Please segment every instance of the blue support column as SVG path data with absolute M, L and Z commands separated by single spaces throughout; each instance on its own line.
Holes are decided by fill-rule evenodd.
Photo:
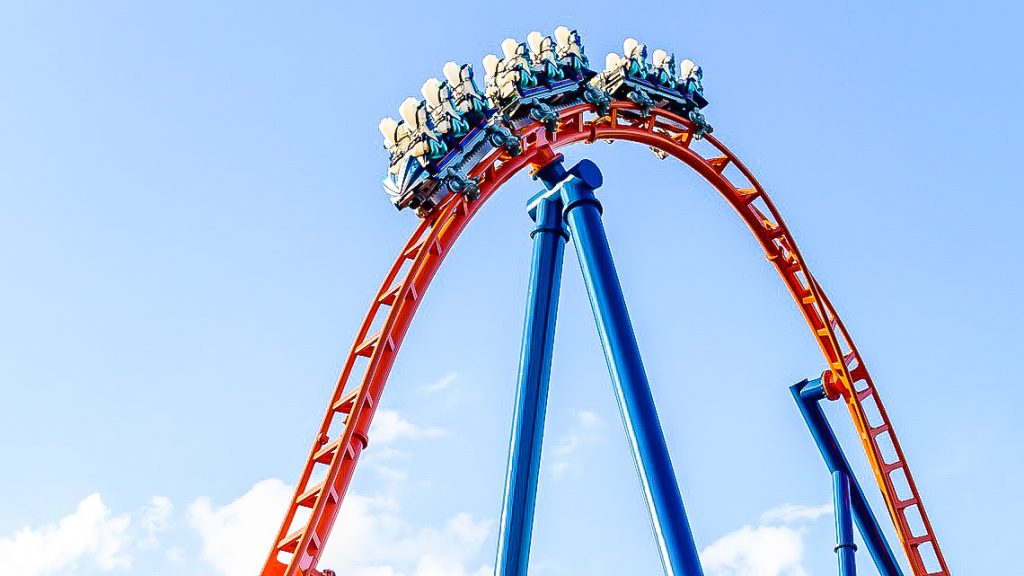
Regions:
M 822 383 L 820 378 L 812 381 L 805 380 L 789 387 L 831 473 L 842 472 L 849 481 L 851 507 L 859 530 L 878 571 L 881 576 L 904 576 L 859 483 L 853 473 L 849 463 L 818 402 L 826 397 Z
M 629 442 L 640 479 L 643 493 L 651 517 L 653 530 L 667 576 L 703 576 L 702 569 L 651 392 L 614 264 L 601 217 L 602 208 L 593 191 L 602 184 L 601 173 L 591 161 L 585 159 L 572 169 L 559 187 L 564 205 L 564 215 L 578 256 Z
M 552 351 L 564 249 L 567 236 L 561 219 L 562 201 L 557 194 L 543 192 L 530 202 L 529 212 L 536 225 L 531 235 L 533 239 L 533 256 L 514 413 L 495 572 L 495 576 L 526 576 L 529 557 L 549 381 Z M 550 188 L 562 174 L 561 164 L 556 161 L 537 174 Z M 550 182 L 546 176 L 557 179 Z
M 857 548 L 854 542 L 851 512 L 850 485 L 850 478 L 845 472 L 838 470 L 832 473 L 836 535 L 836 542 L 835 551 L 838 557 L 839 576 L 856 576 L 855 559 L 855 553 Z

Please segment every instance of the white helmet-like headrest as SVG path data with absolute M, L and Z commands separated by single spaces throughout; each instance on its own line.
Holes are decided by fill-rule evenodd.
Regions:
M 482 61 L 485 72 L 485 79 L 493 79 L 496 75 L 499 62 L 499 58 L 493 54 L 487 54 Z
M 384 139 L 385 144 L 387 148 L 395 147 L 396 141 L 395 142 L 396 130 L 399 124 L 394 118 L 388 117 L 384 117 L 380 122 L 378 127 Z
M 640 44 L 635 38 L 629 38 L 625 39 L 623 44 L 624 54 L 627 58 L 632 56 L 634 52 Z
M 515 57 L 519 43 L 515 39 L 511 38 L 506 38 L 501 44 L 502 51 L 506 59 L 510 59 Z
M 542 44 L 544 37 L 539 31 L 531 31 L 527 37 L 527 42 L 529 46 L 531 51 L 536 54 L 540 54 L 542 49 Z
M 660 49 L 656 49 L 653 53 L 652 58 L 652 62 L 655 67 L 662 67 L 668 59 L 668 53 L 664 50 Z
M 406 125 L 410 128 L 414 128 L 418 127 L 417 114 L 417 110 L 420 101 L 413 97 L 409 97 L 403 101 L 399 108 L 399 113 Z
M 440 103 L 440 93 L 441 83 L 439 79 L 431 77 L 427 79 L 423 84 L 421 88 L 421 93 L 429 106 L 432 107 L 437 107 Z
M 681 62 L 680 67 L 680 74 L 682 78 L 688 78 L 692 74 L 696 67 L 695 63 L 691 59 L 686 59 Z
M 451 86 L 455 86 L 461 83 L 461 66 L 453 61 L 448 61 L 443 68 L 443 74 Z
M 569 28 L 565 26 L 558 26 L 554 32 L 554 36 L 557 43 L 560 47 L 564 47 L 569 45 L 570 38 L 571 36 L 571 32 Z
M 613 52 L 607 54 L 605 62 L 606 70 L 611 71 L 616 69 L 620 67 L 623 57 Z

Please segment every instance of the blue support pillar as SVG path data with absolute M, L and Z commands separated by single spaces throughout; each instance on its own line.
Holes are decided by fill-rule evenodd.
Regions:
M 557 194 L 543 192 L 529 203 L 529 212 L 536 225 L 531 234 L 533 241 L 533 256 L 511 437 L 495 572 L 495 576 L 526 576 L 529 557 L 544 425 L 564 247 L 567 237 L 561 218 L 562 200 Z M 551 188 L 563 173 L 557 160 L 537 174 Z
M 836 542 L 835 551 L 838 557 L 839 576 L 856 576 L 855 559 L 855 553 L 857 548 L 854 542 L 851 511 L 850 484 L 850 478 L 845 472 L 838 470 L 832 473 L 836 535 Z
M 602 208 L 593 191 L 603 182 L 600 172 L 593 162 L 585 159 L 572 169 L 559 187 L 564 205 L 564 215 L 577 253 L 624 424 L 652 522 L 652 526 L 666 576 L 703 576 L 698 554 L 671 462 L 668 449 L 615 268 L 601 217 Z
M 830 472 L 842 472 L 849 481 L 850 502 L 857 526 L 880 575 L 885 576 L 904 576 L 859 483 L 853 473 L 849 463 L 818 402 L 826 397 L 822 383 L 820 378 L 812 381 L 805 380 L 790 387 L 792 393 Z

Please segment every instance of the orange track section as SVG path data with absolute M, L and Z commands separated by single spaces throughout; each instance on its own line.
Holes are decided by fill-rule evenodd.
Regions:
M 707 158 L 691 147 L 691 123 L 659 109 L 646 119 L 638 116 L 632 103 L 614 102 L 610 115 L 599 117 L 588 104 L 561 111 L 559 130 L 550 135 L 537 123 L 520 130 L 524 148 L 522 155 L 510 157 L 498 150 L 483 160 L 469 174 L 479 180 L 480 198 L 472 202 L 452 193 L 428 218 L 420 222 L 384 280 L 356 337 L 297 485 L 294 495 L 261 576 L 321 576 L 316 566 L 337 515 L 362 450 L 366 447 L 370 423 L 400 346 L 424 294 L 444 258 L 480 207 L 510 178 L 528 165 L 545 163 L 555 149 L 574 143 L 592 143 L 598 140 L 624 140 L 651 146 L 681 161 L 704 177 L 733 207 L 750 228 L 793 295 L 825 357 L 828 368 L 825 373 L 826 389 L 831 399 L 844 398 L 915 576 L 946 576 L 950 575 L 889 417 L 861 357 L 837 313 L 807 267 L 791 235 L 769 197 L 747 168 L 715 138 L 706 138 L 715 154 Z M 379 333 L 369 333 L 381 313 L 385 316 Z M 723 174 L 730 164 L 736 168 L 735 183 Z

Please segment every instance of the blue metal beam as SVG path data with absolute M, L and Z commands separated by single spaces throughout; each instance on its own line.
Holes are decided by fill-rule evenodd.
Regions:
M 840 445 L 818 402 L 826 397 L 821 379 L 809 380 L 804 380 L 790 387 L 791 392 L 820 451 L 830 472 L 842 472 L 848 478 L 850 486 L 850 502 L 858 528 L 878 571 L 881 576 L 904 576 L 859 483 L 856 478 Z
M 495 576 L 526 576 L 528 566 L 545 417 L 564 248 L 567 237 L 561 218 L 562 199 L 545 190 L 529 203 L 529 213 L 536 225 L 531 234 L 533 241 L 533 255 L 511 436 L 509 458 L 505 485 L 495 572 Z M 547 186 L 553 186 L 564 173 L 557 159 L 537 174 Z
M 651 517 L 653 530 L 666 576 L 702 576 L 703 572 L 672 465 L 668 449 L 615 268 L 601 216 L 603 210 L 593 191 L 602 184 L 601 173 L 591 160 L 583 160 L 569 171 L 569 176 L 558 186 L 564 205 L 564 214 L 580 263 L 625 428 L 641 483 L 643 494 Z
M 838 470 L 832 473 L 836 534 L 836 544 L 835 549 L 838 559 L 839 576 L 856 576 L 855 560 L 856 544 L 854 543 L 851 510 L 850 487 L 850 478 L 845 472 Z

